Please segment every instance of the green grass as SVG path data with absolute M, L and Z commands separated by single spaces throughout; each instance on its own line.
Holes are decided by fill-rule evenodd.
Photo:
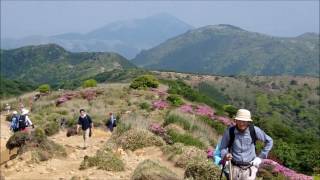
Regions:
M 202 116 L 199 120 L 203 121 L 204 122 L 216 130 L 218 134 L 222 135 L 223 134 L 226 127 L 226 126 L 216 120 L 213 120 L 207 117 Z
M 96 155 L 92 157 L 85 156 L 83 161 L 82 161 L 79 169 L 82 170 L 92 167 L 96 166 L 99 170 L 100 169 L 108 171 L 123 171 L 125 168 L 125 163 L 118 157 L 113 153 L 111 149 L 107 148 L 105 148 L 105 149 L 97 151 Z
M 204 143 L 199 140 L 198 139 L 193 137 L 192 135 L 186 134 L 180 134 L 170 130 L 169 129 L 168 134 L 171 138 L 174 143 L 180 142 L 181 143 L 186 144 L 184 145 L 194 146 L 202 149 L 203 148 L 205 147 Z
M 178 115 L 174 114 L 169 114 L 165 119 L 164 124 L 162 125 L 167 126 L 170 124 L 177 124 L 181 126 L 182 126 L 182 128 L 188 131 L 191 131 L 197 129 L 197 126 L 191 125 L 191 123 L 186 119 Z

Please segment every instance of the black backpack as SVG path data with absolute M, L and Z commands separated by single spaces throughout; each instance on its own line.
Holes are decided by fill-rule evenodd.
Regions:
M 233 144 L 235 137 L 235 133 L 234 133 L 236 126 L 233 126 L 229 128 L 229 133 L 230 139 L 228 145 L 228 146 L 229 152 Z M 252 142 L 256 147 L 257 136 L 256 138 L 256 133 L 254 127 L 254 125 L 250 124 L 249 127 L 250 134 L 252 141 Z
M 21 115 L 19 118 L 18 124 L 19 122 L 19 128 L 20 130 L 26 128 L 27 127 L 26 120 L 26 115 Z

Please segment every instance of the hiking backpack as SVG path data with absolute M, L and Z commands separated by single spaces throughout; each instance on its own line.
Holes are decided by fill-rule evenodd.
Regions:
M 235 137 L 235 133 L 234 133 L 236 126 L 233 126 L 229 128 L 229 133 L 230 139 L 228 145 L 228 146 L 229 152 L 234 142 Z M 250 134 L 252 141 L 252 142 L 256 147 L 257 136 L 256 138 L 256 133 L 254 127 L 254 125 L 250 124 L 249 127 Z
M 18 122 L 19 126 L 19 128 L 20 130 L 26 128 L 27 126 L 26 119 L 26 115 L 21 115 L 19 118 Z
M 11 120 L 12 124 L 11 123 L 11 128 L 15 131 L 19 129 L 19 116 L 15 115 L 14 115 Z

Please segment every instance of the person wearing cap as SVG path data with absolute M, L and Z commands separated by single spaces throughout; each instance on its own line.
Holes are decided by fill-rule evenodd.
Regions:
M 28 110 L 24 108 L 23 107 L 22 112 L 19 118 L 19 131 L 26 131 L 26 127 L 32 126 L 32 128 L 34 128 L 33 124 L 28 115 L 29 111 L 30 110 Z
M 221 145 L 220 147 L 221 153 L 221 157 L 226 161 L 231 161 L 232 167 L 232 180 L 254 180 L 259 167 L 263 159 L 267 158 L 268 154 L 273 146 L 273 141 L 271 137 L 267 135 L 264 131 L 257 127 L 250 124 L 252 122 L 251 115 L 250 111 L 243 109 L 238 109 L 235 119 L 236 127 L 230 127 L 225 131 L 221 141 Z M 252 139 L 252 135 L 251 131 L 255 132 L 255 139 L 264 142 L 264 146 L 261 152 L 257 157 L 255 149 L 255 143 Z M 233 128 L 233 136 L 231 136 L 230 129 Z M 252 131 L 249 126 L 253 129 Z
M 17 111 L 13 111 L 13 114 L 11 118 L 10 130 L 14 132 L 14 133 L 18 131 L 19 131 L 19 117 L 21 116 L 19 116 Z

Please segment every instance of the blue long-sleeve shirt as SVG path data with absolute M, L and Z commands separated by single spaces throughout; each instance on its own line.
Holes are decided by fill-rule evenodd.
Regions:
M 235 138 L 233 144 L 231 148 L 231 152 L 233 157 L 233 160 L 240 162 L 249 162 L 253 160 L 256 157 L 255 146 L 252 142 L 252 138 L 251 140 L 249 126 L 243 133 L 239 132 L 236 127 L 234 133 L 235 134 Z M 271 137 L 269 136 L 263 131 L 258 127 L 254 126 L 256 134 L 257 140 L 259 140 L 265 143 L 265 145 L 263 149 L 259 155 L 260 158 L 267 158 L 268 154 L 271 149 L 273 145 L 273 141 Z M 222 139 L 220 148 L 221 152 L 221 157 L 224 157 L 228 152 L 228 145 L 230 138 L 229 132 L 229 128 L 228 127 L 225 131 Z

